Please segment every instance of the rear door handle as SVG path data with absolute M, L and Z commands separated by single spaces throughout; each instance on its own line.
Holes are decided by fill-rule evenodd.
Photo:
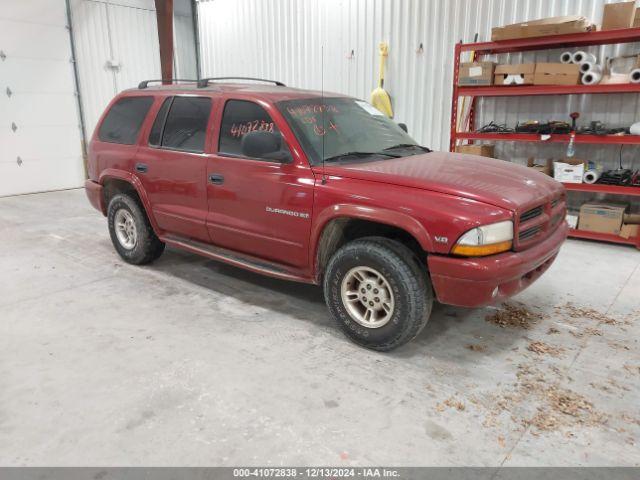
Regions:
M 148 166 L 145 164 L 141 163 L 137 163 L 135 166 L 136 171 L 143 173 L 146 173 L 148 170 Z
M 215 185 L 220 185 L 224 183 L 224 176 L 219 174 L 210 174 L 209 177 L 209 182 Z

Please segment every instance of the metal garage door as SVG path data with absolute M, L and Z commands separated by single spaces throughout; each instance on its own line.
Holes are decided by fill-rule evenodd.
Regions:
M 84 176 L 80 133 L 68 31 L 66 27 L 66 11 L 64 1 L 38 0 L 2 2 L 3 7 L 0 13 L 0 134 L 0 196 L 77 187 L 82 185 Z
M 88 140 L 91 136 L 97 121 L 108 103 L 119 91 L 136 86 L 141 80 L 161 77 L 156 14 L 153 0 L 71 0 L 71 11 L 81 95 Z

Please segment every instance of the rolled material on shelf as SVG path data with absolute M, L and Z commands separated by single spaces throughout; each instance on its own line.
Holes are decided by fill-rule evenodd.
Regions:
M 573 53 L 573 63 L 577 64 L 581 64 L 587 62 L 591 62 L 596 63 L 596 59 L 595 55 L 588 53 L 584 51 L 578 51 Z
M 584 173 L 583 178 L 584 183 L 590 184 L 594 184 L 599 178 L 601 174 L 600 170 L 591 169 L 589 170 L 588 170 Z
M 582 84 L 587 85 L 594 85 L 599 83 L 602 79 L 602 74 L 597 72 L 588 72 L 582 76 Z
M 561 53 L 560 59 L 561 63 L 565 64 L 569 64 L 573 63 L 573 53 L 569 51 L 568 51 Z
M 629 75 L 629 79 L 631 83 L 636 83 L 634 84 L 640 83 L 640 68 L 636 68 L 631 71 Z
M 503 81 L 503 85 L 515 85 L 524 84 L 524 77 L 518 74 L 514 74 L 512 75 L 510 74 L 505 77 Z
M 585 62 L 580 65 L 580 69 L 581 73 L 585 74 L 590 72 L 592 73 L 596 72 L 602 74 L 603 70 L 601 66 L 593 62 Z
M 640 225 L 640 214 L 624 214 L 623 221 L 624 224 Z

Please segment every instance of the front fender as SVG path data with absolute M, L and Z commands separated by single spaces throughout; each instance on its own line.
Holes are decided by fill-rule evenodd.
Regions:
M 314 224 L 312 228 L 311 243 L 311 257 L 316 273 L 318 268 L 317 259 L 319 243 L 325 228 L 331 221 L 339 218 L 343 218 L 365 220 L 389 225 L 401 229 L 405 231 L 414 237 L 424 251 L 429 252 L 433 252 L 433 242 L 431 236 L 420 222 L 414 218 L 406 214 L 393 210 L 377 207 L 348 204 L 337 204 L 326 208 L 316 216 Z

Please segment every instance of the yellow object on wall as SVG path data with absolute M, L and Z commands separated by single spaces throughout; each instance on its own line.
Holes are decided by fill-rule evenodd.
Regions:
M 388 45 L 384 42 L 379 44 L 380 63 L 378 87 L 371 92 L 371 104 L 388 117 L 393 118 L 393 113 L 390 96 L 384 89 L 384 76 L 386 59 L 388 55 Z

